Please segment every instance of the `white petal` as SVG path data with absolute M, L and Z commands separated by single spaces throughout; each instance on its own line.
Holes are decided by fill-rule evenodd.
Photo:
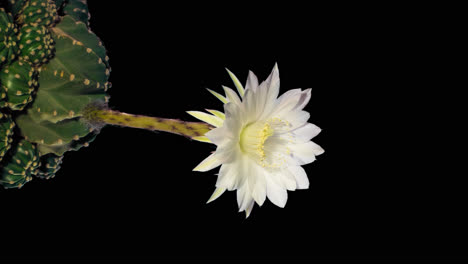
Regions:
M 276 63 L 272 71 L 272 72 L 267 80 L 268 84 L 267 85 L 267 92 L 265 100 L 265 104 L 263 112 L 263 115 L 259 119 L 263 119 L 269 116 L 274 108 L 276 108 L 276 100 L 278 96 L 279 92 L 280 84 L 279 71 L 277 65 Z
M 236 189 L 237 187 L 236 183 L 237 181 L 237 175 L 238 175 L 237 171 L 232 168 L 235 168 L 235 165 L 227 164 L 223 164 L 219 172 L 216 184 L 216 187 L 220 188 L 224 188 L 231 191 Z
M 267 178 L 267 194 L 268 198 L 271 202 L 279 207 L 283 208 L 285 205 L 287 201 L 287 191 L 279 186 L 271 180 Z
M 280 116 L 281 119 L 288 121 L 290 125 L 290 129 L 292 130 L 296 129 L 305 125 L 310 117 L 310 115 L 308 112 L 304 111 L 291 111 L 284 115 Z
M 197 111 L 187 111 L 187 113 L 202 121 L 203 121 L 216 127 L 218 127 L 222 126 L 223 122 L 224 121 L 220 118 L 216 116 L 208 114 L 203 112 Z
M 225 104 L 227 103 L 227 99 L 225 97 L 218 93 L 210 89 L 207 89 L 208 91 L 220 100 Z
M 215 200 L 223 194 L 226 190 L 225 188 L 216 188 L 214 192 L 211 196 L 207 202 L 208 203 L 209 203 Z
M 241 110 L 239 106 L 231 102 L 224 105 L 224 110 L 226 117 L 226 119 L 223 124 L 226 128 L 226 130 L 237 137 L 239 136 L 241 127 L 243 123 L 242 111 Z
M 260 205 L 261 207 L 266 199 L 266 188 L 267 186 L 265 177 L 269 176 L 264 169 L 259 166 L 255 164 L 254 167 L 253 173 L 256 178 L 255 185 L 251 188 L 252 190 L 252 196 L 256 203 Z
M 217 110 L 206 109 L 206 111 L 207 111 L 216 116 L 222 119 L 223 120 L 225 120 L 225 114 Z
M 227 71 L 229 75 L 233 81 L 238 91 L 242 98 L 244 95 L 244 89 L 242 85 L 236 76 L 230 71 L 226 68 Z
M 309 123 L 305 124 L 307 125 L 302 126 L 297 129 L 293 131 L 293 133 L 295 137 L 295 142 L 306 142 L 310 140 L 320 133 L 321 129 L 317 126 L 313 124 Z
M 258 80 L 254 73 L 250 71 L 249 72 L 248 77 L 246 82 L 246 86 L 245 89 L 247 90 L 251 89 L 249 90 L 255 91 L 258 86 Z
M 310 100 L 311 96 L 311 88 L 310 88 L 303 91 L 295 108 L 293 109 L 296 110 L 302 110 L 307 104 Z
M 219 127 L 211 130 L 205 133 L 205 136 L 213 143 L 217 145 L 220 145 L 227 140 L 229 140 L 230 136 L 225 127 L 223 126 L 224 127 Z
M 304 91 L 300 91 L 300 89 L 294 89 L 288 91 L 278 98 L 276 105 L 274 109 L 270 115 L 280 116 L 285 115 L 292 111 L 296 112 L 302 110 L 309 101 L 311 96 L 311 88 Z
M 222 86 L 225 92 L 226 96 L 228 100 L 228 102 L 232 102 L 237 105 L 240 106 L 241 102 L 237 94 L 231 88 L 224 86 Z
M 204 172 L 210 170 L 219 166 L 220 164 L 221 166 L 221 162 L 215 155 L 215 153 L 213 153 L 205 159 L 197 166 L 193 169 L 193 171 L 197 171 Z
M 245 209 L 246 217 L 247 219 L 250 215 L 255 203 L 254 200 L 250 200 L 252 201 L 247 205 L 246 211 Z
M 289 170 L 285 169 L 281 171 L 281 178 L 282 182 L 286 189 L 290 191 L 294 191 L 296 189 L 297 185 L 296 180 L 294 176 Z
M 196 137 L 192 137 L 193 140 L 196 140 L 202 142 L 209 143 L 213 143 L 205 136 L 200 136 Z
M 308 141 L 310 142 L 288 145 L 291 150 L 293 157 L 297 160 L 298 160 L 300 165 L 302 165 L 310 163 L 314 161 L 315 160 L 315 156 L 318 155 L 322 154 L 324 151 L 320 146 L 311 141 Z
M 296 180 L 297 189 L 308 189 L 309 187 L 309 180 L 304 169 L 300 166 L 291 166 L 287 168 L 294 176 Z
M 250 204 L 253 199 L 251 197 L 249 193 L 249 189 L 246 183 L 239 188 L 237 190 L 237 200 L 239 208 L 239 211 L 243 211 L 247 209 L 248 205 Z

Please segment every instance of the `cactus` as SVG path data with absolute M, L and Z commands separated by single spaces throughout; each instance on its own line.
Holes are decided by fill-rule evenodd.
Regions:
M 76 151 L 89 145 L 98 135 L 101 127 L 107 124 L 171 132 L 197 140 L 213 127 L 205 123 L 132 115 L 110 110 L 107 106 L 109 99 L 107 92 L 111 85 L 108 80 L 111 70 L 105 48 L 100 40 L 89 28 L 89 14 L 86 0 L 8 0 L 4 6 L 0 7 L 0 185 L 6 188 L 19 188 L 35 177 L 43 179 L 53 178 L 61 167 L 63 156 L 67 151 Z
M 18 30 L 17 26 L 14 22 L 13 18 L 11 14 L 6 12 L 4 8 L 0 8 L 0 66 L 5 63 L 8 64 L 16 58 L 19 52 L 17 43 L 19 38 L 17 34 Z

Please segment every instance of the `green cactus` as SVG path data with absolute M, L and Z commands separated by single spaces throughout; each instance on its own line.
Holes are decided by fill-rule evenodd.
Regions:
M 36 25 L 49 26 L 54 23 L 57 18 L 57 13 L 56 9 L 55 2 L 51 0 L 29 0 L 24 4 L 18 19 L 19 23 Z
M 55 175 L 60 168 L 63 158 L 63 156 L 58 156 L 54 154 L 46 154 L 41 157 L 40 162 L 41 166 L 37 168 L 35 175 L 39 178 L 46 179 L 50 179 L 55 177 Z
M 13 131 L 15 124 L 9 115 L 5 114 L 4 114 L 0 112 L 0 162 L 1 162 L 7 151 L 10 149 L 12 141 Z
M 23 6 L 29 1 L 27 0 L 8 0 L 8 6 L 10 11 L 13 15 L 15 17 L 19 16 L 20 13 L 23 8 Z
M 19 52 L 17 43 L 19 38 L 18 37 L 18 30 L 17 26 L 14 22 L 11 14 L 6 12 L 4 8 L 0 8 L 0 66 L 3 64 L 8 64 L 12 61 L 15 60 Z
M 13 150 L 13 151 L 8 158 L 7 163 L 0 171 L 0 183 L 6 188 L 21 188 L 24 184 L 32 179 L 33 173 L 35 173 L 40 164 L 39 158 L 39 154 L 35 146 L 31 143 L 26 140 L 21 140 Z
M 6 104 L 10 109 L 15 110 L 22 110 L 26 105 L 32 101 L 33 93 L 38 84 L 37 79 L 37 72 L 35 68 L 19 60 L 4 68 L 0 71 L 0 82 L 2 87 L 6 92 L 6 97 L 8 101 Z
M 68 1 L 65 6 L 63 11 L 66 15 L 70 15 L 74 20 L 83 22 L 87 26 L 89 26 L 89 19 L 90 15 L 88 9 L 87 4 L 85 0 L 76 0 L 74 1 Z
M 87 146 L 96 138 L 101 127 L 108 124 L 171 132 L 196 139 L 211 129 L 209 124 L 126 114 L 107 109 L 108 96 L 107 92 L 110 87 L 109 77 L 111 70 L 105 48 L 100 40 L 89 28 L 89 15 L 86 0 L 8 0 L 6 9 L 0 7 L 0 184 L 7 188 L 19 188 L 34 177 L 45 179 L 53 178 L 60 168 L 63 156 L 68 151 L 75 151 Z
M 54 44 L 51 35 L 46 27 L 42 26 L 37 26 L 30 24 L 26 24 L 21 27 L 19 35 L 19 46 L 20 52 L 19 59 L 29 63 L 35 66 L 47 63 L 53 55 Z

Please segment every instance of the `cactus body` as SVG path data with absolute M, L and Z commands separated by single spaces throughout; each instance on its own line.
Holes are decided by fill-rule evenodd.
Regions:
M 0 163 L 11 146 L 13 133 L 13 129 L 15 125 L 15 124 L 9 115 L 5 114 L 0 113 Z
M 27 0 L 8 0 L 9 9 L 10 11 L 13 15 L 15 17 L 19 16 L 21 11 L 22 10 L 24 5 L 29 1 Z
M 6 12 L 4 8 L 0 8 L 0 66 L 3 64 L 8 64 L 12 61 L 17 58 L 19 51 L 17 41 L 18 43 L 18 28 L 14 22 L 11 14 Z
M 31 143 L 25 140 L 21 140 L 10 155 L 8 164 L 0 169 L 0 183 L 6 188 L 20 188 L 27 182 L 31 180 L 33 174 L 40 165 L 39 158 L 39 154 L 35 146 Z
M 99 131 L 93 129 L 82 119 L 83 111 L 89 103 L 108 101 L 107 89 L 111 87 L 108 81 L 110 69 L 105 49 L 98 37 L 88 28 L 89 16 L 86 1 L 80 0 L 8 0 L 8 10 L 0 9 L 0 164 L 0 184 L 7 188 L 17 188 L 22 186 L 34 176 L 45 179 L 53 178 L 60 167 L 64 153 L 85 147 L 97 137 Z M 57 14 L 64 15 L 58 19 Z
M 89 21 L 90 15 L 88 9 L 87 4 L 85 0 L 74 0 L 76 1 L 71 1 L 67 2 L 64 8 L 64 13 L 71 16 L 75 21 L 79 21 L 84 23 L 87 26 L 89 26 Z
M 55 2 L 51 0 L 30 0 L 25 3 L 21 12 L 19 19 L 20 23 L 24 24 L 28 24 L 44 26 L 50 26 L 56 20 L 57 16 Z
M 2 87 L 6 92 L 8 101 L 6 104 L 10 109 L 15 110 L 22 110 L 26 105 L 32 101 L 32 95 L 34 91 L 38 84 L 37 79 L 37 71 L 33 67 L 18 60 L 8 66 L 3 68 L 0 72 L 0 82 Z
M 26 24 L 21 27 L 18 37 L 19 37 L 19 46 L 20 52 L 19 59 L 29 63 L 35 66 L 47 63 L 53 55 L 54 44 L 51 36 L 48 29 L 44 26 L 36 26 L 32 24 Z
M 50 179 L 55 177 L 55 175 L 60 168 L 63 158 L 63 156 L 58 156 L 54 154 L 49 154 L 42 156 L 40 160 L 41 165 L 40 166 L 36 171 L 36 176 L 43 179 Z

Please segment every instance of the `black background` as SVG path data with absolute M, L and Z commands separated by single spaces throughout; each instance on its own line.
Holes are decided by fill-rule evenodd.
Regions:
M 193 168 L 213 150 L 213 146 L 170 134 L 118 127 L 105 127 L 90 147 L 66 154 L 61 170 L 53 180 L 35 180 L 20 190 L 0 190 L 2 241 L 1 254 L 2 258 L 111 259 L 244 259 L 259 258 L 292 260 L 301 259 L 330 260 L 355 259 L 463 259 L 466 254 L 466 224 L 461 201 L 467 197 L 456 179 L 459 173 L 447 166 L 441 166 L 443 146 L 433 134 L 443 129 L 443 124 L 429 121 L 438 115 L 429 96 L 437 92 L 421 81 L 428 77 L 421 66 L 430 60 L 424 41 L 426 29 L 419 17 L 414 16 L 419 10 L 402 7 L 341 5 L 319 6 L 269 4 L 257 7 L 247 3 L 147 5 L 141 1 L 125 5 L 110 1 L 89 1 L 91 28 L 101 39 L 108 50 L 112 71 L 111 108 L 129 113 L 192 120 L 185 110 L 221 109 L 221 103 L 204 89 L 221 90 L 221 85 L 233 86 L 224 68 L 229 68 L 244 82 L 250 68 L 263 81 L 268 75 L 276 61 L 280 67 L 281 93 L 294 88 L 312 88 L 312 98 L 306 110 L 311 113 L 310 121 L 322 128 L 322 133 L 313 140 L 326 150 L 314 163 L 305 166 L 311 183 L 309 189 L 289 192 L 287 205 L 283 210 L 267 201 L 260 209 L 257 205 L 248 219 L 238 209 L 234 192 L 227 192 L 213 203 L 205 204 L 214 189 L 217 169 L 206 173 L 192 172 Z

